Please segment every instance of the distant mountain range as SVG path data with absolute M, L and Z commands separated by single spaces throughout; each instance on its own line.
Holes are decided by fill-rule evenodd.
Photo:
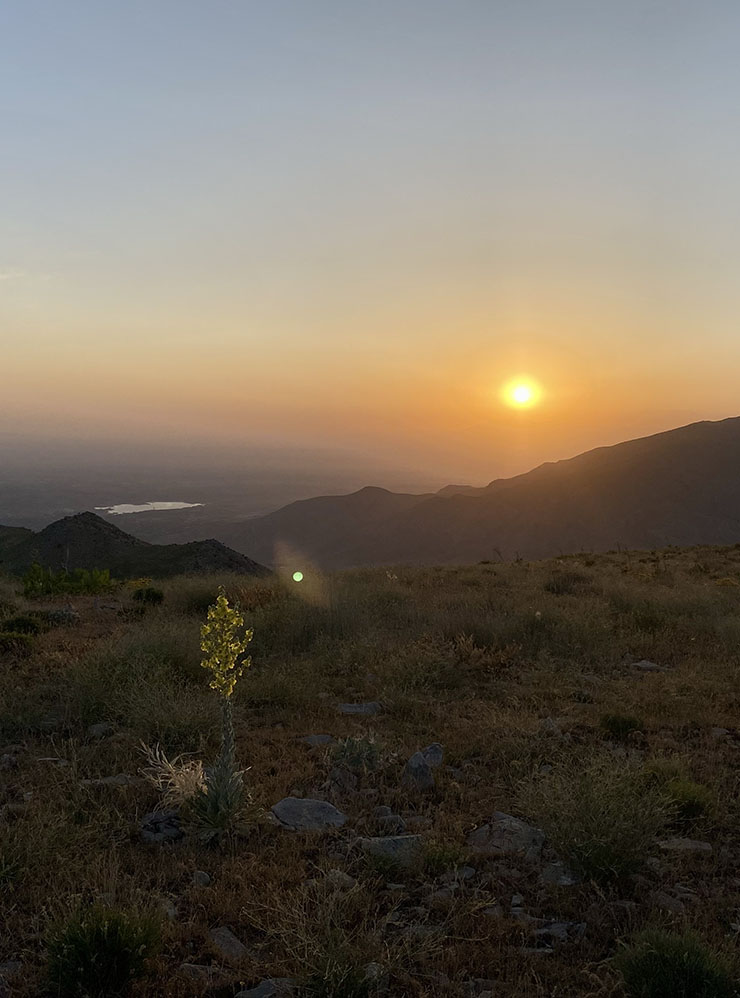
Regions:
M 108 567 L 113 574 L 164 576 L 178 573 L 232 571 L 256 575 L 267 573 L 265 564 L 290 571 L 312 567 L 333 569 L 366 565 L 470 563 L 485 560 L 531 559 L 622 547 L 652 549 L 675 545 L 740 543 L 740 416 L 717 422 L 699 422 L 663 433 L 589 451 L 571 459 L 545 464 L 517 477 L 495 480 L 483 488 L 452 484 L 435 493 L 404 494 L 370 486 L 348 495 L 323 496 L 295 502 L 265 516 L 219 523 L 221 539 L 159 545 L 137 539 L 103 518 L 88 512 L 59 520 L 37 533 L 19 527 L 0 527 L 0 569 L 19 571 L 35 560 L 53 567 Z
M 16 527 L 0 527 L 0 569 L 12 573 L 24 572 L 33 562 L 55 569 L 99 568 L 108 569 L 114 577 L 131 577 L 140 576 L 163 577 L 181 574 L 231 572 L 259 576 L 270 574 L 268 569 L 213 539 L 180 544 L 156 545 L 137 539 L 92 512 L 85 512 L 58 520 L 38 532 Z
M 263 562 L 288 568 L 310 563 L 327 569 L 374 564 L 451 564 L 522 557 L 532 559 L 579 551 L 603 551 L 620 546 L 651 549 L 672 545 L 740 543 L 740 416 L 717 422 L 700 422 L 655 435 L 592 450 L 571 459 L 544 464 L 523 475 L 493 481 L 485 487 L 449 486 L 437 493 L 410 495 L 369 487 L 348 495 L 323 497 L 292 503 L 274 513 L 227 527 L 223 540 Z

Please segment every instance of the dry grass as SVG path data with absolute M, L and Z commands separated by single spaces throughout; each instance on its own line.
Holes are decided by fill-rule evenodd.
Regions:
M 731 949 L 740 917 L 739 781 L 740 547 L 563 558 L 543 563 L 348 572 L 296 586 L 231 579 L 181 579 L 164 584 L 165 602 L 137 616 L 130 586 L 104 599 L 74 598 L 79 624 L 41 630 L 26 658 L 7 651 L 0 661 L 0 755 L 9 755 L 0 784 L 0 926 L 0 961 L 21 960 L 24 969 L 12 992 L 22 998 L 38 995 L 45 970 L 45 938 L 61 916 L 95 902 L 134 911 L 174 904 L 177 920 L 162 916 L 163 946 L 134 995 L 179 998 L 207 993 L 221 998 L 270 974 L 310 981 L 314 994 L 363 994 L 359 972 L 371 961 L 384 965 L 391 996 L 462 995 L 464 981 L 495 978 L 497 996 L 616 996 L 623 992 L 612 959 L 620 944 L 647 925 L 692 931 L 716 951 Z M 189 841 L 170 847 L 146 846 L 138 838 L 138 821 L 157 804 L 157 792 L 141 775 L 140 741 L 161 745 L 166 754 L 208 761 L 218 752 L 220 724 L 198 657 L 198 626 L 219 583 L 239 597 L 255 632 L 252 666 L 236 693 L 237 755 L 257 804 L 267 807 L 288 794 L 327 795 L 350 819 L 342 830 L 320 837 L 291 835 L 266 823 L 225 849 L 207 849 Z M 465 860 L 465 835 L 496 809 L 541 822 L 562 853 L 581 861 L 595 827 L 609 828 L 623 868 L 568 889 L 541 882 L 536 865 L 474 857 L 475 876 L 445 894 L 444 868 Z M 373 831 L 371 812 L 380 803 L 421 822 L 428 862 L 401 877 L 402 889 L 364 859 L 354 840 Z M 529 927 L 508 914 L 512 894 L 520 894 L 531 917 L 586 922 L 586 936 L 547 955 L 533 954 Z M 421 799 L 400 789 L 400 772 L 410 753 L 436 740 L 446 748 L 434 795 Z M 228 924 L 249 950 L 241 966 L 221 963 L 208 932 Z M 711 855 L 662 854 L 655 835 L 689 835 L 712 843 Z M 224 973 L 210 991 L 177 973 L 182 962 L 217 965 Z M 0 585 L 0 618 L 54 605 L 25 603 L 7 581 Z M 384 711 L 367 720 L 338 714 L 339 702 L 380 700 Z M 325 732 L 344 742 L 335 750 L 307 748 L 300 736 Z M 326 876 L 338 868 L 358 881 L 341 891 Z M 345 763 L 356 784 L 328 781 L 336 764 Z M 116 733 L 96 740 L 86 728 L 109 720 Z M 123 773 L 131 778 L 124 786 L 83 782 Z M 653 661 L 666 670 L 641 674 L 633 662 Z M 193 885 L 195 869 L 211 874 L 211 887 Z M 613 733 L 605 717 L 630 719 Z

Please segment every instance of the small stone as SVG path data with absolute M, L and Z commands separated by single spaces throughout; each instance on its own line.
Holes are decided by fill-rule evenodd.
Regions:
M 574 886 L 582 882 L 582 878 L 577 874 L 571 870 L 561 861 L 555 861 L 546 865 L 543 869 L 541 875 L 541 880 L 546 883 L 561 887 L 569 887 Z
M 225 926 L 221 926 L 211 931 L 210 936 L 212 942 L 221 955 L 227 960 L 233 963 L 239 963 L 245 959 L 249 954 L 247 947 L 239 940 L 229 928 Z
M 514 894 L 511 899 L 510 907 L 513 909 L 522 907 L 524 903 L 524 897 L 520 894 Z
M 177 841 L 185 836 L 180 826 L 178 811 L 172 810 L 166 810 L 159 812 L 153 812 L 145 815 L 141 822 L 140 829 L 142 839 L 146 842 L 155 843 L 161 843 L 167 841 Z
M 658 844 L 663 851 L 670 852 L 692 853 L 703 854 L 711 854 L 713 850 L 711 843 L 684 838 L 676 837 L 660 841 Z
M 724 740 L 730 735 L 730 731 L 728 729 L 720 727 L 714 727 L 710 729 L 710 735 L 713 739 L 718 740 Z
M 108 722 L 101 722 L 90 725 L 87 729 L 87 736 L 96 739 L 102 739 L 110 736 L 114 734 L 115 730 L 114 726 Z
M 421 857 L 422 847 L 422 840 L 420 835 L 403 835 L 401 836 L 369 837 L 360 839 L 359 843 L 364 852 L 372 856 L 384 859 L 400 867 L 411 868 L 415 866 Z
M 235 998 L 287 998 L 295 993 L 296 981 L 288 978 L 274 978 L 264 980 L 255 987 L 238 992 Z
M 323 746 L 336 744 L 334 737 L 328 734 L 314 734 L 303 737 L 301 741 L 311 747 Z
M 656 664 L 647 660 L 642 660 L 633 664 L 635 665 L 633 666 L 643 672 L 659 672 L 666 671 L 665 667 Z
M 489 905 L 482 909 L 482 913 L 488 917 L 501 918 L 504 916 L 504 908 L 499 904 L 495 904 L 493 905 Z
M 444 754 L 444 750 L 441 744 L 436 741 L 420 751 L 430 769 L 438 767 L 442 764 Z
M 346 715 L 365 716 L 372 716 L 377 714 L 381 711 L 382 707 L 380 703 L 375 701 L 364 703 L 344 703 L 339 705 L 339 712 Z
M 169 921 L 173 923 L 177 921 L 177 910 L 172 900 L 168 898 L 163 898 L 160 902 L 160 908 L 165 918 Z
M 652 905 L 662 910 L 677 914 L 682 914 L 685 910 L 685 906 L 681 900 L 662 891 L 654 891 L 649 894 L 649 899 Z
M 445 873 L 439 878 L 445 883 L 460 883 L 471 879 L 475 876 L 477 871 L 472 866 L 462 866 Z
M 326 880 L 333 886 L 338 889 L 351 889 L 357 885 L 357 880 L 341 869 L 335 868 L 328 871 L 326 875 Z
M 434 789 L 435 783 L 432 769 L 426 760 L 422 752 L 416 751 L 407 762 L 402 774 L 401 785 L 404 789 L 416 792 L 428 792 Z
M 372 814 L 373 818 L 379 819 L 380 818 L 390 817 L 393 813 L 391 808 L 386 805 L 379 805 L 374 808 Z
M 540 724 L 540 730 L 545 736 L 552 737 L 562 737 L 562 730 L 553 717 L 547 717 L 542 720 Z
M 208 887 L 211 883 L 211 876 L 205 871 L 196 870 L 193 874 L 193 885 L 199 887 Z
M 563 944 L 581 939 L 585 933 L 586 927 L 586 922 L 577 923 L 575 922 L 553 921 L 531 930 L 534 937 L 545 941 L 551 944 Z
M 386 835 L 401 834 L 406 830 L 406 824 L 403 818 L 397 814 L 390 814 L 376 819 L 375 823 L 379 831 Z
M 293 830 L 302 831 L 319 831 L 334 827 L 342 827 L 348 818 L 330 803 L 326 801 L 304 798 L 287 797 L 272 806 L 271 811 L 283 827 Z
M 546 837 L 541 830 L 522 821 L 511 815 L 495 811 L 490 822 L 471 832 L 467 838 L 467 844 L 474 853 L 490 857 L 521 856 L 530 860 L 539 859 Z

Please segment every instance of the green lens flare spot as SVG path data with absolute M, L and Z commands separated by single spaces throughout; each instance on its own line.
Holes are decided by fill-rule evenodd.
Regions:
M 302 581 L 304 577 L 303 573 L 300 571 L 295 571 L 292 576 L 293 581 L 297 583 Z

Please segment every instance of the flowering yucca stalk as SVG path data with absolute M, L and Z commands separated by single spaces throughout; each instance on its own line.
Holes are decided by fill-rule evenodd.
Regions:
M 197 790 L 188 800 L 186 817 L 197 835 L 207 841 L 220 838 L 223 834 L 235 830 L 239 820 L 251 800 L 243 785 L 243 772 L 236 768 L 234 735 L 231 698 L 237 682 L 245 669 L 251 665 L 251 658 L 243 657 L 254 631 L 245 628 L 244 620 L 237 607 L 231 607 L 222 588 L 215 603 L 209 607 L 206 621 L 201 628 L 201 649 L 205 656 L 200 664 L 211 672 L 210 686 L 220 698 L 222 711 L 222 741 L 220 754 L 214 766 L 204 769 L 205 785 Z

